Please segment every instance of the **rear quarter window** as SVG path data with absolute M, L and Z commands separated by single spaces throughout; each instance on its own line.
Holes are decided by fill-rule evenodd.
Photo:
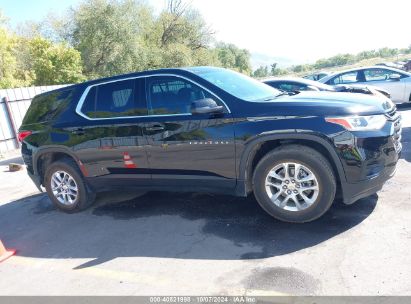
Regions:
M 61 113 L 65 110 L 72 99 L 73 91 L 75 90 L 71 89 L 57 92 L 51 92 L 39 95 L 34 97 L 26 114 L 23 120 L 22 124 L 24 125 L 37 123 L 44 122 L 56 119 Z

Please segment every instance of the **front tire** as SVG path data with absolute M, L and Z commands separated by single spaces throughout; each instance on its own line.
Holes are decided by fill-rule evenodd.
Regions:
M 88 188 L 76 163 L 70 159 L 61 159 L 51 164 L 46 170 L 44 178 L 44 182 L 47 193 L 54 205 L 59 209 L 65 212 L 70 213 L 78 212 L 86 209 L 91 206 L 95 199 L 95 193 Z
M 325 157 L 314 149 L 301 145 L 289 145 L 287 146 L 282 146 L 274 150 L 261 159 L 254 172 L 253 179 L 253 186 L 254 194 L 258 202 L 265 211 L 273 217 L 282 221 L 289 222 L 301 223 L 313 221 L 321 216 L 329 209 L 333 202 L 336 191 L 336 181 L 334 173 L 329 163 Z

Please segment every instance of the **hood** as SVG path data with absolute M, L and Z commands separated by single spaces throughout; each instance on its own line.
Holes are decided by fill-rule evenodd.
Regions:
M 262 107 L 270 111 L 287 113 L 287 115 L 312 116 L 323 116 L 362 115 L 382 114 L 392 110 L 396 107 L 391 100 L 383 96 L 377 96 L 365 94 L 359 94 L 321 91 L 305 91 L 292 96 L 285 95 L 266 102 L 257 102 Z

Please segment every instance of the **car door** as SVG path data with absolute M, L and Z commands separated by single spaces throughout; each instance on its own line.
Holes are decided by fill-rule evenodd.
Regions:
M 150 119 L 145 128 L 148 143 L 147 150 L 150 169 L 153 183 L 171 186 L 202 188 L 234 188 L 236 182 L 234 133 L 233 120 L 227 108 L 219 98 L 203 87 L 185 78 L 178 76 L 157 75 L 146 78 L 146 90 Z M 197 99 L 211 98 L 224 107 L 224 113 L 216 115 L 204 114 L 191 114 L 191 103 Z
M 401 102 L 405 101 L 405 92 L 406 86 L 404 82 L 401 78 L 399 79 L 390 79 L 390 76 L 394 74 L 402 75 L 395 71 L 390 70 L 382 68 L 370 68 L 364 70 L 364 74 L 366 82 L 364 83 L 366 84 L 382 88 L 387 90 L 391 94 L 391 99 L 395 102 Z
M 145 97 L 145 78 L 117 80 L 89 86 L 85 91 L 76 110 L 83 118 L 77 129 L 73 130 L 74 135 L 72 148 L 83 164 L 89 177 L 106 177 L 115 179 L 123 177 L 127 179 L 134 178 L 146 182 L 150 177 L 148 171 L 148 161 L 145 147 L 147 143 L 143 131 L 147 109 Z

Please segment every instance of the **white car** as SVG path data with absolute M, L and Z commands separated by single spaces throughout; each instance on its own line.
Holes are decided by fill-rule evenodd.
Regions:
M 345 71 L 332 74 L 321 79 L 318 81 L 330 85 L 350 84 L 348 85 L 357 84 L 375 86 L 385 89 L 390 93 L 392 101 L 396 103 L 402 103 L 411 102 L 411 73 L 392 68 L 379 66 L 374 66 L 370 67 L 365 67 L 347 70 Z

